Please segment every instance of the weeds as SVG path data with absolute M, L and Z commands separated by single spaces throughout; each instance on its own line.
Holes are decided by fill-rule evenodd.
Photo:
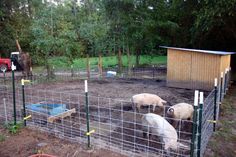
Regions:
M 13 134 L 14 134 L 18 133 L 23 126 L 23 122 L 22 121 L 18 122 L 16 125 L 12 122 L 7 123 L 9 124 L 5 124 L 6 130 L 7 128 L 9 132 Z
M 1 142 L 5 141 L 5 136 L 0 134 L 0 142 Z

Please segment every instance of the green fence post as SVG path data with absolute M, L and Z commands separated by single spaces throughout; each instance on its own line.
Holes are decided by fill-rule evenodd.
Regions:
M 22 79 L 21 81 L 22 89 L 22 96 L 23 110 L 23 114 L 24 126 L 26 126 L 26 117 L 27 119 L 26 114 L 25 101 L 25 92 L 24 83 L 27 83 L 25 82 L 30 83 L 30 80 L 26 80 Z
M 87 135 L 88 143 L 87 147 L 88 146 L 89 149 L 90 147 L 90 134 L 88 134 L 87 133 L 91 132 L 90 131 L 89 120 L 89 108 L 88 97 L 88 93 L 87 80 L 85 80 L 85 99 L 86 103 L 85 107 L 86 111 L 86 117 L 87 127 L 87 131 L 86 135 Z
M 24 85 L 24 79 L 21 80 L 22 90 L 22 96 L 23 110 L 23 120 L 26 116 L 26 112 L 25 105 L 25 98 Z M 26 120 L 24 120 L 24 126 L 26 126 Z
M 223 72 L 221 72 L 221 77 L 220 81 L 221 79 L 220 84 L 220 93 L 219 91 L 220 97 L 220 104 L 222 101 L 222 92 L 223 86 L 222 88 L 223 84 Z
M 12 81 L 13 95 L 13 105 L 14 119 L 14 125 L 16 125 L 16 120 L 17 122 L 16 117 L 16 103 L 15 98 L 16 100 L 15 95 L 15 77 L 14 72 L 16 69 L 16 68 L 14 64 L 12 60 L 11 70 L 12 68 Z
M 190 157 L 194 157 L 195 151 L 195 142 L 196 138 L 197 126 L 197 118 L 198 120 L 197 116 L 198 108 L 198 103 L 199 91 L 195 90 L 194 102 L 194 106 L 193 121 L 192 133 L 191 146 L 191 152 Z
M 226 95 L 227 83 L 227 73 L 228 73 L 227 69 L 225 69 L 224 82 L 224 95 Z
M 229 73 L 228 80 L 228 87 L 232 86 L 231 85 L 231 67 L 229 67 L 229 71 L 228 75 Z
M 197 117 L 199 117 L 198 132 L 198 146 L 197 153 L 197 157 L 200 157 L 201 153 L 201 136 L 202 122 L 202 110 L 204 102 L 204 99 L 203 92 L 200 92 L 200 96 L 199 111 L 199 116 Z
M 216 114 L 217 106 L 217 95 L 218 91 L 217 86 L 217 78 L 215 78 L 214 89 L 214 95 L 215 93 L 214 98 L 214 116 L 213 129 L 214 133 L 216 129 L 216 116 L 217 112 Z
M 152 65 L 153 73 L 153 80 L 155 76 L 155 67 L 156 66 Z

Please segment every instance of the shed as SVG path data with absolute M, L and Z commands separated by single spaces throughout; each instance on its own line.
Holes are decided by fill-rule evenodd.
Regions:
M 216 78 L 220 79 L 221 72 L 225 72 L 226 69 L 230 67 L 231 55 L 236 53 L 232 52 L 214 51 L 191 49 L 170 47 L 160 46 L 163 48 L 167 48 L 167 86 L 172 87 L 191 89 L 200 89 L 209 91 L 213 89 L 214 85 L 214 79 Z

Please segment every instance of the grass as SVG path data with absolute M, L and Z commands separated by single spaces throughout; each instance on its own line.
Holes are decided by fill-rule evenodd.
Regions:
M 221 114 L 219 118 L 219 122 L 217 124 L 217 129 L 212 138 L 211 137 L 210 142 L 207 147 L 211 150 L 211 154 L 207 153 L 206 157 L 212 157 L 210 156 L 218 157 L 225 156 L 229 157 L 233 157 L 236 153 L 235 149 L 236 147 L 236 98 L 236 86 L 234 85 L 230 92 L 229 92 L 221 106 Z
M 13 134 L 17 134 L 23 126 L 23 121 L 19 121 L 21 122 L 17 122 L 17 123 L 15 126 L 13 122 L 9 122 L 8 124 L 5 124 L 6 129 L 8 129 L 9 133 Z
M 143 55 L 141 56 L 140 57 L 140 65 L 153 65 L 166 64 L 167 62 L 167 57 L 165 56 L 157 56 Z M 64 57 L 55 57 L 51 59 L 50 60 L 50 64 L 54 66 L 55 67 L 59 67 L 64 68 L 68 67 L 67 59 Z M 108 57 L 102 57 L 102 61 L 103 65 L 104 68 L 113 67 L 117 65 L 117 57 L 115 56 L 110 56 Z M 86 58 L 78 58 L 80 59 L 75 59 L 73 62 L 73 66 L 76 68 L 85 68 L 86 66 Z M 91 67 L 96 67 L 98 64 L 98 57 L 91 57 L 90 59 L 90 63 Z M 122 61 L 124 66 L 127 67 L 128 65 L 128 57 L 126 56 L 122 56 Z M 134 65 L 135 63 L 135 56 L 131 56 L 131 65 Z
M 6 141 L 5 140 L 5 136 L 1 134 L 0 135 L 0 142 Z

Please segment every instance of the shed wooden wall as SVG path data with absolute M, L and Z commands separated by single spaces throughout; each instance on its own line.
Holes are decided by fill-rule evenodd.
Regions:
M 167 86 L 174 87 L 182 88 L 193 89 L 212 90 L 214 86 L 214 78 L 219 78 L 220 76 L 220 71 L 222 66 L 223 68 L 231 63 L 228 57 L 223 57 L 220 55 L 211 54 L 195 52 L 169 49 L 168 50 L 167 77 Z M 229 63 L 224 63 L 227 62 Z
M 221 56 L 220 72 L 225 72 L 225 69 L 230 67 L 231 57 L 231 55 L 224 55 L 226 56 Z
M 169 50 L 168 48 L 167 63 L 167 86 L 173 87 L 188 88 L 192 84 L 188 81 L 191 80 L 191 54 L 185 51 L 173 50 Z

